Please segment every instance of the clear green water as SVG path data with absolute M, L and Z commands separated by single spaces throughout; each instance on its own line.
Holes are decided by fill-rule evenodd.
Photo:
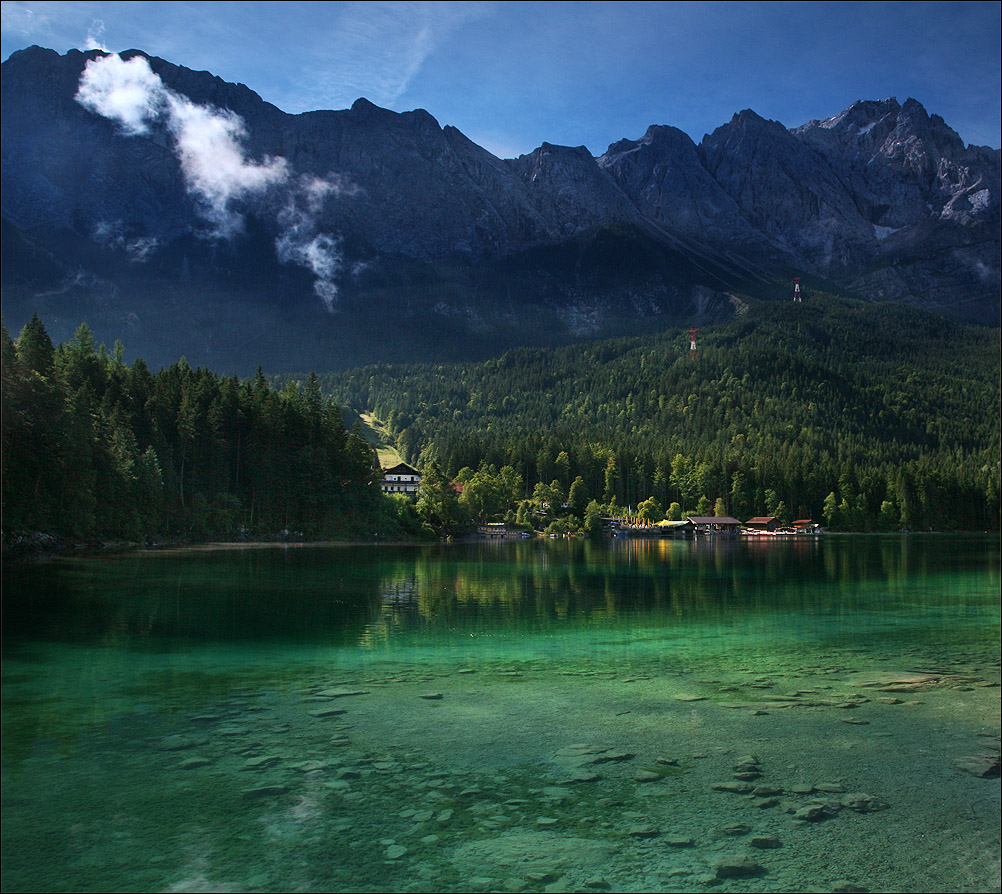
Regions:
M 541 541 L 450 546 L 234 548 L 53 561 L 4 571 L 2 880 L 5 891 L 703 891 L 999 891 L 1000 781 L 963 772 L 956 761 L 998 751 L 1000 542 L 996 537 L 859 537 L 767 542 Z M 745 781 L 751 793 L 720 790 Z

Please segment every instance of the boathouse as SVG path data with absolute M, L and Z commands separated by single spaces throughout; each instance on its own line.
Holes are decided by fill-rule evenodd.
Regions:
M 741 522 L 735 518 L 726 516 L 718 517 L 700 517 L 690 516 L 686 519 L 692 523 L 696 534 L 736 534 L 741 526 Z
M 779 519 L 776 517 L 754 517 L 745 522 L 745 527 L 755 530 L 773 532 L 779 525 Z

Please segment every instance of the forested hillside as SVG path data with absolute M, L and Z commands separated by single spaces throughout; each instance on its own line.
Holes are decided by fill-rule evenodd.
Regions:
M 691 358 L 686 330 L 551 349 L 515 349 L 490 362 L 447 365 L 383 365 L 322 377 L 321 387 L 337 401 L 386 421 L 410 462 L 435 462 L 448 477 L 479 471 L 489 477 L 507 465 L 521 476 L 525 496 L 537 485 L 554 486 L 565 499 L 576 478 L 588 499 L 632 508 L 651 497 L 664 509 L 676 501 L 686 512 L 716 506 L 741 519 L 758 514 L 813 518 L 834 527 L 861 530 L 985 529 L 999 527 L 999 329 L 962 325 L 907 306 L 861 303 L 816 292 L 803 304 L 754 302 L 730 324 L 700 330 L 696 358 Z
M 41 531 L 75 538 L 99 536 L 132 539 L 152 535 L 174 539 L 302 534 L 316 536 L 351 535 L 389 524 L 373 470 L 373 453 L 360 436 L 345 430 L 340 410 L 322 397 L 315 378 L 277 393 L 260 373 L 249 383 L 190 366 L 182 360 L 154 374 L 141 359 L 127 366 L 121 344 L 112 353 L 97 347 L 86 324 L 69 343 L 54 347 L 41 322 L 34 316 L 14 344 L 4 327 L 2 334 L 2 409 L 3 527 L 5 538 L 17 531 Z
M 652 520 L 688 514 L 772 515 L 820 520 L 830 528 L 854 530 L 970 530 L 1000 527 L 999 330 L 960 324 L 899 304 L 869 305 L 815 292 L 805 304 L 753 302 L 730 324 L 701 329 L 694 357 L 685 330 L 559 348 L 513 350 L 485 363 L 382 366 L 287 381 L 276 391 L 261 372 L 248 382 L 178 362 L 154 374 L 141 359 L 127 365 L 122 347 L 99 349 L 85 324 L 70 342 L 55 347 L 36 316 L 15 341 L 3 330 L 3 528 L 5 538 L 18 531 L 44 531 L 71 537 L 257 538 L 281 536 L 444 535 L 492 518 L 548 530 L 596 529 L 604 514 L 627 511 Z M 372 450 L 358 432 L 347 431 L 339 405 L 383 419 L 403 455 L 426 473 L 419 503 L 379 494 Z

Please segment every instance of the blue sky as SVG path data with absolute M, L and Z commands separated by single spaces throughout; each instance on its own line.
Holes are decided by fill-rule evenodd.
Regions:
M 596 156 L 621 137 L 637 138 L 653 123 L 678 126 L 697 141 L 745 107 L 790 126 L 834 115 L 857 99 L 916 98 L 971 143 L 1000 147 L 1000 2 L 472 2 L 24 2 L 5 0 L 2 5 L 2 57 L 33 43 L 59 51 L 96 45 L 114 52 L 133 48 L 246 85 L 287 112 L 346 107 L 359 96 L 396 111 L 422 108 L 502 157 L 528 153 L 542 142 L 587 146 Z

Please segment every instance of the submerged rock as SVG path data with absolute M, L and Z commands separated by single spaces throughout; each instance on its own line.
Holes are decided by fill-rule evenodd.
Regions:
M 676 848 L 684 848 L 693 847 L 696 843 L 692 837 L 682 836 L 670 836 L 666 839 L 666 843 L 669 847 Z
M 861 792 L 854 792 L 845 795 L 841 800 L 841 806 L 862 813 L 876 812 L 882 810 L 887 809 L 890 805 L 886 802 L 874 796 Z
M 747 782 L 736 781 L 738 782 L 721 782 L 712 784 L 711 789 L 718 791 L 739 794 L 751 794 L 754 790 L 754 786 Z
M 278 763 L 283 759 L 278 755 L 264 755 L 266 756 L 252 757 L 247 759 L 244 765 L 244 769 L 249 770 L 254 770 L 263 769 L 274 765 Z
M 275 784 L 256 787 L 243 790 L 243 795 L 247 798 L 272 797 L 287 793 L 289 789 L 287 785 Z
M 754 795 L 760 797 L 780 796 L 783 792 L 782 788 L 775 786 L 765 784 L 761 784 L 754 787 L 753 792 Z
M 828 806 L 821 804 L 809 804 L 795 811 L 793 815 L 794 820 L 811 823 L 818 822 L 828 819 L 836 815 L 835 811 L 831 810 Z
M 586 744 L 575 744 L 558 750 L 554 755 L 554 760 L 568 769 L 576 770 L 588 766 L 606 763 L 627 761 L 635 757 L 635 753 L 617 751 L 606 747 Z
M 187 770 L 194 769 L 210 765 L 212 764 L 212 760 L 204 757 L 193 757 L 185 760 L 179 765 L 179 769 Z
M 760 849 L 769 849 L 780 848 L 782 845 L 781 841 L 775 836 L 763 834 L 758 834 L 751 837 L 747 843 L 751 846 Z
M 334 688 L 318 691 L 315 696 L 322 698 L 332 699 L 369 694 L 368 690 L 351 689 L 343 688 Z
M 713 865 L 714 875 L 716 879 L 757 877 L 765 874 L 765 868 L 750 857 L 745 855 L 733 855 L 731 856 L 723 856 L 714 861 Z
M 968 756 L 956 760 L 955 764 L 959 770 L 981 778 L 998 778 L 1000 774 L 1000 755 L 988 753 Z
M 307 712 L 310 716 L 317 718 L 325 718 L 346 714 L 346 709 L 328 707 L 328 708 L 315 709 Z

